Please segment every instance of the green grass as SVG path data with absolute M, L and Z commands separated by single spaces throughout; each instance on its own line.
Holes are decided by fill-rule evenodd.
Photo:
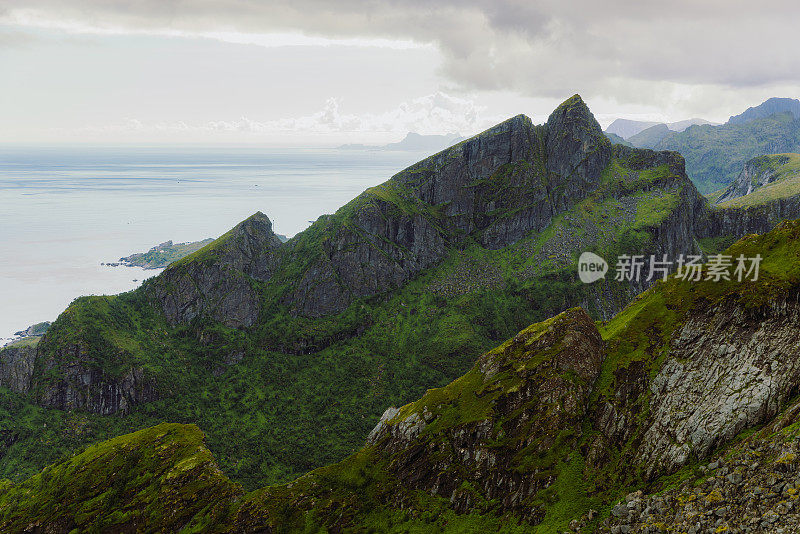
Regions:
M 179 243 L 171 245 L 160 245 L 144 253 L 138 253 L 119 259 L 128 265 L 149 268 L 159 268 L 164 267 L 195 252 L 214 241 L 210 238 L 205 240 L 195 242 Z
M 28 336 L 21 339 L 9 343 L 3 347 L 0 347 L 0 352 L 5 348 L 14 348 L 33 347 L 37 346 L 42 336 Z
M 764 160 L 763 166 L 770 168 L 775 173 L 776 177 L 774 181 L 764 186 L 759 188 L 747 195 L 730 200 L 718 205 L 723 208 L 732 208 L 764 205 L 779 199 L 791 197 L 800 194 L 800 154 L 779 154 L 781 155 L 764 156 L 760 159 Z

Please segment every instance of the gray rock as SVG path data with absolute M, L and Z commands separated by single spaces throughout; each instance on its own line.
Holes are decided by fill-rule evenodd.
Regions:
M 0 386 L 6 387 L 18 393 L 26 394 L 29 391 L 34 368 L 35 359 L 37 350 L 36 346 L 24 346 L 20 347 L 8 347 L 0 349 Z

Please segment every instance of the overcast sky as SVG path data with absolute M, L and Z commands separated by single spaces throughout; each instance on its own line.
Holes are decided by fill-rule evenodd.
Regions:
M 800 97 L 800 60 L 796 40 L 800 11 L 797 2 L 718 0 L 657 1 L 415 0 L 294 0 L 290 1 L 218 0 L 0 0 L 0 142 L 175 142 L 333 145 L 343 142 L 392 142 L 409 132 L 473 134 L 502 119 L 522 112 L 541 123 L 559 102 L 580 92 L 604 127 L 615 117 L 674 121 L 696 116 L 720 122 L 771 96 Z

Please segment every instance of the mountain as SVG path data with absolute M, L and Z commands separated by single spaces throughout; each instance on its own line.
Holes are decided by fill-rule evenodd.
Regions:
M 652 286 L 608 322 L 595 322 L 582 308 L 572 308 L 525 328 L 500 345 L 480 355 L 467 372 L 444 387 L 430 389 L 411 403 L 387 409 L 361 447 L 342 461 L 316 470 L 288 483 L 247 492 L 223 474 L 202 433 L 195 425 L 162 424 L 88 447 L 24 481 L 0 483 L 0 529 L 14 532 L 35 529 L 48 532 L 95 531 L 307 532 L 326 531 L 435 532 L 777 532 L 800 522 L 795 504 L 800 418 L 800 363 L 794 350 L 800 325 L 800 221 L 786 221 L 763 236 L 747 236 L 726 251 L 731 257 L 762 257 L 760 277 L 692 281 L 673 276 Z
M 672 150 L 680 152 L 685 159 L 688 173 L 701 192 L 708 193 L 727 186 L 735 180 L 746 162 L 754 157 L 769 154 L 796 152 L 800 151 L 800 119 L 796 119 L 791 113 L 785 112 L 741 123 L 729 123 L 717 126 L 707 125 L 693 126 L 682 132 L 674 132 L 665 137 L 652 148 L 659 150 Z
M 454 133 L 443 135 L 424 135 L 413 132 L 409 132 L 404 139 L 398 142 L 381 145 L 347 144 L 339 146 L 338 149 L 349 150 L 384 150 L 407 151 L 421 151 L 432 152 L 439 151 L 464 139 L 458 134 Z
M 730 117 L 727 124 L 742 124 L 753 120 L 765 118 L 774 115 L 784 113 L 791 113 L 795 119 L 800 119 L 800 100 L 789 98 L 776 98 L 774 97 L 769 99 L 757 106 L 748 108 L 746 111 L 738 115 Z
M 619 118 L 614 120 L 605 130 L 606 133 L 614 134 L 626 140 L 636 134 L 648 128 L 659 124 L 658 122 L 636 121 L 638 120 L 623 119 Z
M 616 119 L 605 131 L 610 134 L 615 134 L 627 140 L 645 130 L 664 123 L 631 120 L 629 119 Z M 693 125 L 710 124 L 714 124 L 704 119 L 695 118 L 664 124 L 671 131 L 682 131 Z
M 748 161 L 735 181 L 728 186 L 716 199 L 715 203 L 730 206 L 736 206 L 753 205 L 768 202 L 777 198 L 785 197 L 794 194 L 800 194 L 800 154 L 774 154 L 757 157 Z
M 383 148 L 387 150 L 427 151 L 439 151 L 464 139 L 464 138 L 455 133 L 444 135 L 423 135 L 413 132 L 409 132 L 404 139 L 399 142 L 386 144 Z
M 628 138 L 628 142 L 633 146 L 639 148 L 652 148 L 658 144 L 662 140 L 669 135 L 673 131 L 665 124 L 658 124 L 648 128 Z
M 626 146 L 632 147 L 633 145 L 618 135 L 614 134 L 615 133 L 604 132 L 607 138 L 614 144 L 620 144 Z
M 282 243 L 267 216 L 258 212 L 212 243 L 174 263 L 130 294 L 78 298 L 56 320 L 37 346 L 12 353 L 0 351 L 0 420 L 6 440 L 0 440 L 0 474 L 18 481 L 86 445 L 168 421 L 198 424 L 224 472 L 246 488 L 286 481 L 318 467 L 336 462 L 355 452 L 388 405 L 401 406 L 467 372 L 477 356 L 530 325 L 578 305 L 595 320 L 609 320 L 635 296 L 655 283 L 645 268 L 640 279 L 616 280 L 613 274 L 587 285 L 576 278 L 579 255 L 589 251 L 606 259 L 613 270 L 619 259 L 635 254 L 660 257 L 717 252 L 728 241 L 749 233 L 767 231 L 784 218 L 800 216 L 794 205 L 774 201 L 766 208 L 712 208 L 692 185 L 679 153 L 635 149 L 610 143 L 581 98 L 577 94 L 560 105 L 541 126 L 521 114 L 413 165 Z

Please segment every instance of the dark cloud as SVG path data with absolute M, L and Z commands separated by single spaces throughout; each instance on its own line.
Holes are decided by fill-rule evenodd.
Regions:
M 95 0 L 26 0 L 4 4 L 12 20 L 14 16 L 76 22 L 92 26 L 151 30 L 272 32 L 297 31 L 313 36 L 406 39 L 437 45 L 444 57 L 442 72 L 455 84 L 466 89 L 506 89 L 530 96 L 562 96 L 577 91 L 627 102 L 653 95 L 657 84 L 714 85 L 733 88 L 800 83 L 800 54 L 796 53 L 795 37 L 800 8 L 794 1 L 745 2 L 738 0 L 608 1 L 520 0 L 423 0 L 295 0 L 283 2 L 260 2 L 240 0 L 144 0 L 140 2 Z

